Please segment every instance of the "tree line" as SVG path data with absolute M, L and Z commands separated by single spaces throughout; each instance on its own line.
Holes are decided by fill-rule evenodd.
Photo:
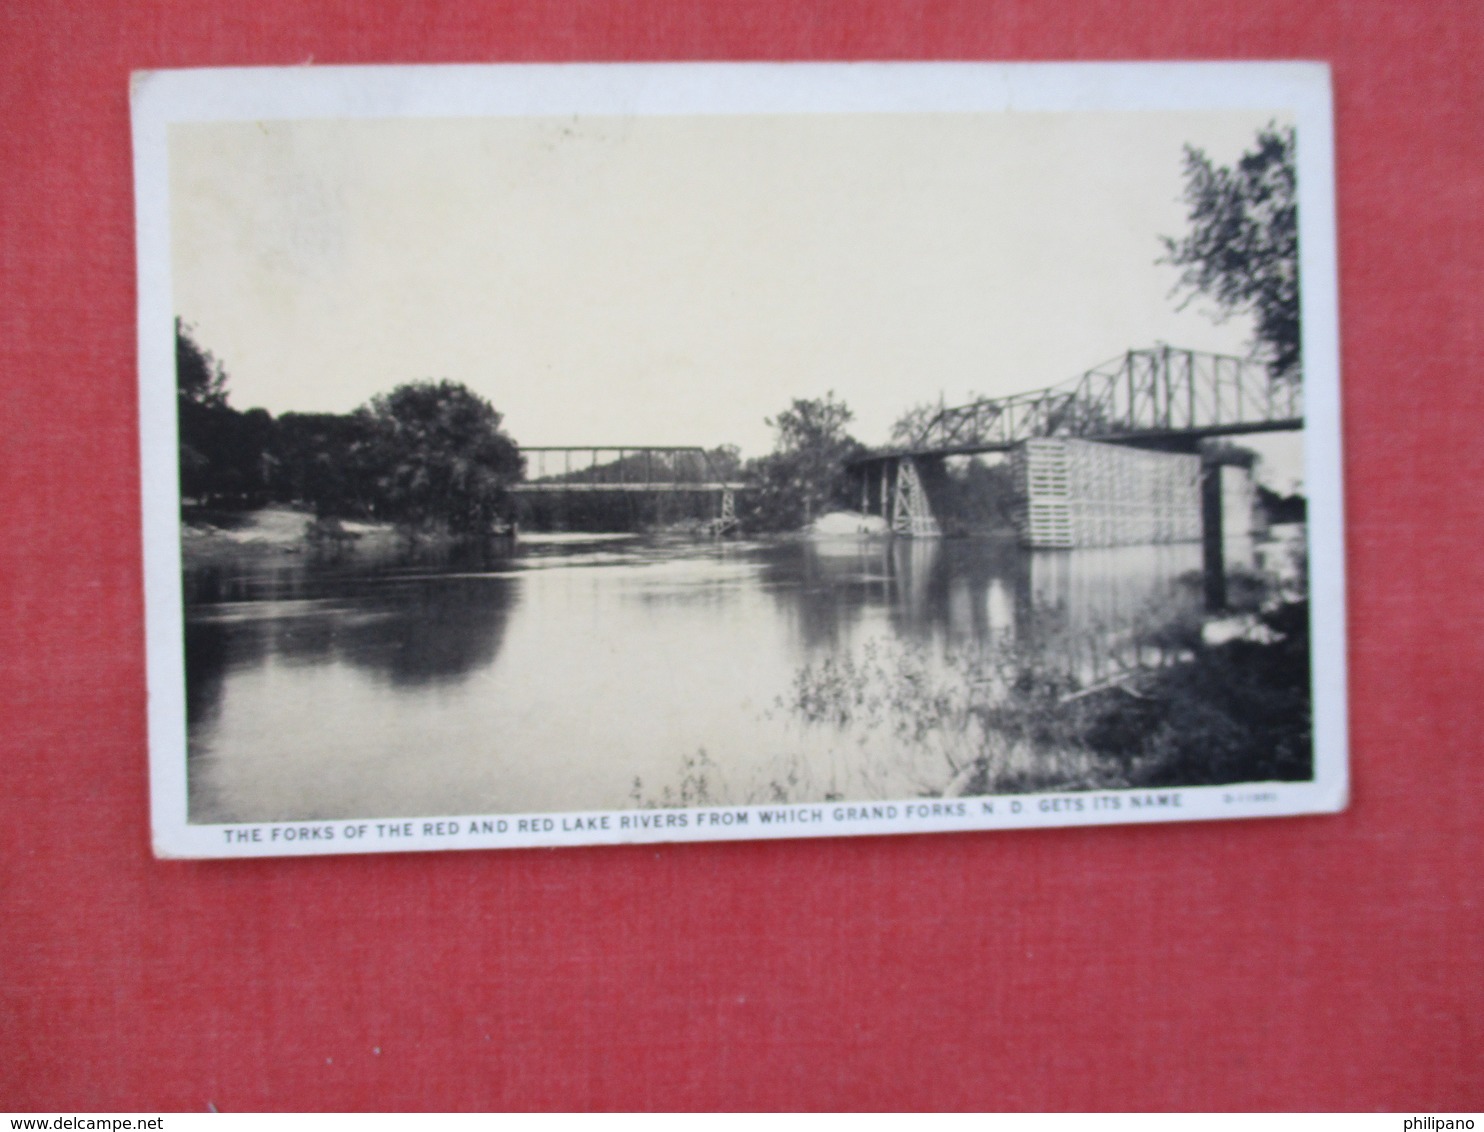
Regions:
M 177 319 L 176 332 L 180 483 L 183 502 L 218 508 L 255 508 L 274 503 L 310 505 L 321 518 L 363 518 L 460 535 L 486 534 L 508 524 L 514 515 L 508 488 L 522 477 L 525 463 L 514 441 L 502 428 L 502 417 L 489 402 L 458 383 L 444 380 L 407 382 L 347 414 L 287 412 L 275 418 L 260 407 L 241 412 L 229 404 L 225 366 L 195 340 L 192 329 Z
M 346 414 L 287 412 L 275 417 L 261 407 L 242 411 L 230 405 L 226 366 L 196 340 L 193 328 L 176 319 L 180 486 L 183 505 L 220 509 L 254 509 L 272 504 L 309 505 L 318 517 L 386 521 L 410 529 L 472 537 L 509 529 L 512 525 L 589 530 L 621 530 L 697 522 L 715 502 L 702 495 L 688 498 L 631 497 L 630 493 L 554 493 L 517 500 L 510 489 L 525 477 L 526 462 L 493 405 L 460 383 L 446 380 L 408 382 Z M 770 422 L 777 432 L 775 452 L 743 463 L 734 446 L 707 450 L 704 469 L 668 468 L 673 479 L 716 477 L 747 484 L 738 508 L 744 527 L 762 532 L 799 529 L 826 511 L 848 506 L 852 485 L 845 463 L 866 448 L 845 432 L 852 412 L 832 394 L 816 400 L 797 400 Z M 643 479 L 651 470 L 632 455 L 596 468 L 599 480 Z M 590 471 L 548 477 L 581 481 Z

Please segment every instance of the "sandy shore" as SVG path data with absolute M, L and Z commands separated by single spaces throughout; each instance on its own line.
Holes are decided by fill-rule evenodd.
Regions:
M 181 523 L 182 555 L 186 565 L 251 556 L 276 556 L 306 554 L 328 549 L 340 551 L 378 551 L 396 546 L 401 536 L 391 524 L 350 521 L 317 524 L 312 512 L 286 507 L 271 507 L 248 512 L 216 511 L 202 508 L 187 510 Z

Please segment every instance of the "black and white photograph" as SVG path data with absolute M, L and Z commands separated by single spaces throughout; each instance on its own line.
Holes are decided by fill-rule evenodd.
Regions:
M 933 831 L 1319 813 L 1345 806 L 1344 625 L 1332 151 L 1328 71 L 1317 64 L 752 65 L 269 69 L 145 73 L 134 90 L 152 782 L 156 851 L 165 856 L 234 856 Z

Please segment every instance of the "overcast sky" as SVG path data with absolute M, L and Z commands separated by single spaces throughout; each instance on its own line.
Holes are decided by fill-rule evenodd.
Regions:
M 1184 232 L 1182 145 L 1191 141 L 1225 164 L 1240 155 L 1274 113 L 1138 112 L 284 121 L 174 125 L 170 130 L 174 308 L 226 367 L 235 407 L 344 412 L 408 379 L 452 378 L 489 397 L 521 444 L 737 444 L 754 456 L 772 443 L 765 419 L 795 399 L 836 391 L 856 412 L 855 435 L 880 443 L 901 411 L 919 401 L 1024 391 L 1062 381 L 1129 348 L 1159 343 L 1244 354 L 1252 328 L 1245 318 L 1217 324 L 1203 298 L 1178 311 L 1173 268 L 1158 264 L 1160 235 Z

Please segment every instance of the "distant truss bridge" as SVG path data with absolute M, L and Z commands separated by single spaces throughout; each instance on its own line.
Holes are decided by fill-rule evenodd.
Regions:
M 510 487 L 516 493 L 574 493 L 597 492 L 668 493 L 678 492 L 715 493 L 742 491 L 744 483 L 728 478 L 707 450 L 698 446 L 566 446 L 520 447 L 527 460 L 525 480 Z
M 509 489 L 517 495 L 546 494 L 624 493 L 629 495 L 710 494 L 716 496 L 716 513 L 707 525 L 716 536 L 732 532 L 737 526 L 735 495 L 747 485 L 727 475 L 736 470 L 719 467 L 713 455 L 701 446 L 607 446 L 532 446 L 519 449 L 526 459 L 526 479 Z

